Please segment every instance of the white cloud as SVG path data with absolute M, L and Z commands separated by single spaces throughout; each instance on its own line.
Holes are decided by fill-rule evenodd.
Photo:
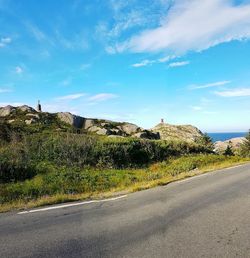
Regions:
M 2 37 L 4 38 L 0 38 L 0 48 L 2 48 L 6 46 L 12 42 L 12 39 L 9 37 Z
M 138 63 L 133 64 L 132 67 L 139 68 L 137 67 L 142 67 L 146 66 L 151 65 L 157 61 L 151 60 L 144 60 Z
M 250 4 L 242 4 L 234 5 L 232 0 L 176 0 L 174 4 L 163 21 L 160 26 L 153 29 L 146 30 L 141 33 L 122 43 L 123 46 L 133 52 L 148 52 L 167 51 L 180 54 L 183 54 L 188 51 L 199 51 L 204 50 L 221 43 L 236 40 L 241 40 L 250 37 Z
M 198 111 L 202 110 L 202 107 L 198 106 L 191 106 L 192 109 L 196 111 Z
M 105 3 L 108 2 L 109 11 L 111 14 L 112 19 L 108 19 L 100 21 L 97 25 L 95 29 L 95 38 L 102 43 L 105 47 L 106 52 L 109 54 L 113 54 L 121 52 L 127 47 L 122 44 L 117 44 L 116 41 L 121 38 L 125 38 L 136 30 L 141 30 L 151 26 L 151 29 L 154 25 L 159 24 L 161 17 L 166 13 L 170 3 L 173 0 L 155 0 L 148 2 L 149 1 L 133 0 L 106 0 Z
M 191 61 L 183 61 L 179 62 L 174 62 L 169 64 L 168 67 L 172 68 L 177 67 L 185 66 L 191 63 L 189 62 Z
M 117 52 L 115 48 L 111 46 L 106 46 L 105 49 L 106 52 L 111 55 L 113 54 L 117 54 L 115 53 Z
M 118 97 L 117 95 L 109 93 L 102 93 L 95 95 L 89 98 L 90 101 L 97 102 L 104 101 L 116 98 Z
M 72 79 L 71 78 L 67 78 L 61 82 L 60 85 L 64 86 L 68 86 L 72 83 Z
M 133 10 L 131 11 L 125 15 L 120 15 L 122 16 L 117 15 L 115 24 L 109 32 L 109 35 L 112 37 L 117 37 L 121 35 L 121 33 L 133 27 L 133 28 L 137 26 L 141 26 L 141 25 L 146 23 L 147 22 L 146 17 L 144 17 L 142 13 L 136 10 Z
M 12 90 L 7 88 L 0 88 L 0 93 L 7 93 L 12 92 Z
M 177 58 L 177 56 L 173 55 L 169 55 L 158 59 L 159 64 L 160 63 L 164 63 Z
M 80 66 L 80 70 L 86 70 L 90 68 L 91 66 L 91 64 L 89 63 L 85 63 L 87 64 L 83 64 Z
M 202 113 L 209 115 L 219 114 L 218 113 L 218 111 L 205 111 Z
M 50 57 L 51 55 L 49 51 L 47 50 L 42 50 L 40 53 L 40 57 L 44 58 L 45 59 L 51 58 Z
M 2 37 L 1 42 L 7 44 L 12 42 L 10 41 L 12 41 L 10 37 L 5 37 L 7 38 L 3 38 Z
M 237 88 L 239 89 L 235 89 L 224 91 L 218 91 L 214 93 L 217 95 L 223 97 L 235 97 L 250 96 L 250 88 Z
M 64 96 L 58 97 L 55 99 L 60 101 L 65 100 L 75 100 L 80 98 L 86 95 L 85 93 L 79 93 L 75 94 L 72 94 Z
M 137 67 L 135 68 L 146 66 L 151 65 L 155 63 L 164 63 L 169 62 L 169 61 L 174 59 L 178 57 L 174 55 L 169 55 L 158 59 L 152 60 L 150 60 L 146 59 L 141 61 L 141 62 L 133 64 L 132 67 Z M 115 51 L 114 53 L 116 53 Z
M 8 106 L 8 105 L 16 107 L 16 106 L 20 106 L 28 104 L 26 103 L 27 104 L 20 102 L 0 102 L 0 107 Z
M 22 74 L 24 71 L 22 67 L 18 66 L 16 67 L 15 68 L 15 73 L 18 74 Z
M 210 83 L 202 85 L 191 85 L 187 88 L 194 90 L 195 89 L 201 89 L 215 87 L 221 86 L 231 83 L 231 81 L 224 80 L 226 81 L 220 81 L 212 83 Z

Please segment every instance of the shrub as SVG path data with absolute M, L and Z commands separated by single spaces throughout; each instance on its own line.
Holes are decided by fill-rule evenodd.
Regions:
M 112 139 L 105 137 L 100 137 L 69 133 L 43 133 L 36 134 L 14 134 L 11 139 L 9 144 L 1 149 L 1 153 L 0 166 L 1 170 L 0 175 L 0 182 L 5 182 L 23 180 L 30 178 L 38 174 L 47 172 L 49 164 L 60 166 L 64 166 L 68 168 L 83 168 L 88 166 L 102 168 L 136 168 L 146 166 L 151 163 L 164 160 L 169 157 L 189 154 L 206 153 L 211 152 L 206 147 L 198 144 L 178 141 L 156 141 L 150 140 L 129 138 L 119 139 Z
M 234 156 L 234 152 L 233 152 L 231 144 L 229 142 L 229 144 L 225 150 L 223 154 L 223 155 L 228 156 Z
M 240 154 L 245 157 L 250 157 L 250 129 L 246 137 L 245 136 L 245 140 L 240 149 Z
M 214 145 L 211 137 L 206 133 L 204 134 L 198 138 L 196 139 L 196 143 L 197 143 L 212 151 L 213 151 L 214 147 Z

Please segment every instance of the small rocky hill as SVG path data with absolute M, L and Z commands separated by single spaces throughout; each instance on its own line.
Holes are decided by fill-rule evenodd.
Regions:
M 161 139 L 165 140 L 169 140 L 176 139 L 186 141 L 194 141 L 203 135 L 201 131 L 197 128 L 191 125 L 173 125 L 165 123 L 161 123 L 152 128 L 151 130 L 154 132 L 159 132 L 160 136 Z
M 43 112 L 38 112 L 31 107 L 25 105 L 17 107 L 9 106 L 0 108 L 0 121 L 4 121 L 13 126 L 18 126 L 20 128 L 24 128 L 33 129 L 33 131 L 40 130 L 52 130 L 61 131 L 73 128 L 81 132 L 90 134 L 105 135 L 109 137 L 132 137 L 150 139 L 159 140 L 157 139 L 170 140 L 174 140 L 176 139 L 186 141 L 194 141 L 203 134 L 197 128 L 190 125 L 173 125 L 162 123 L 159 124 L 150 130 L 144 129 L 134 124 L 125 122 L 116 122 L 108 120 L 89 118 L 87 118 L 75 115 L 68 112 L 51 113 Z
M 22 127 L 53 129 L 58 131 L 73 128 L 77 129 L 83 132 L 91 134 L 104 135 L 111 137 L 131 137 L 160 140 L 159 133 L 150 131 L 142 128 L 136 125 L 131 123 L 121 122 L 116 122 L 108 120 L 88 118 L 86 118 L 72 114 L 68 112 L 51 113 L 43 112 L 38 112 L 34 109 L 28 106 L 24 105 L 18 107 L 8 106 L 0 108 L 0 120 L 12 125 Z

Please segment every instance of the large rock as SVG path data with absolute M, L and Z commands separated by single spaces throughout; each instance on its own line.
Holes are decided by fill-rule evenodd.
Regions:
M 36 123 L 36 119 L 32 118 L 28 120 L 25 120 L 25 122 L 28 126 L 29 125 Z
M 61 121 L 66 123 L 77 128 L 82 128 L 85 120 L 83 117 L 77 116 L 72 114 L 68 112 L 61 112 L 57 113 L 57 116 Z
M 161 139 L 166 140 L 176 140 L 176 139 L 184 141 L 194 141 L 203 135 L 201 131 L 197 128 L 193 126 L 189 125 L 172 125 L 164 123 L 161 123 L 150 130 L 153 132 L 159 132 L 160 136 Z
M 96 120 L 87 118 L 84 120 L 83 129 L 87 129 L 95 125 L 95 121 Z
M 10 105 L 3 107 L 0 108 L 0 117 L 5 117 L 10 115 L 15 109 L 16 108 Z
M 245 140 L 245 138 L 243 137 L 235 137 L 237 138 L 233 138 L 225 141 L 219 141 L 215 142 L 214 147 L 215 145 L 215 147 L 214 151 L 220 153 L 220 152 L 224 152 L 228 146 L 231 146 L 233 150 L 236 150 L 240 148 L 242 144 Z
M 30 107 L 26 105 L 15 107 L 14 107 L 10 105 L 3 107 L 0 108 L 0 117 L 5 117 L 10 115 L 16 113 L 16 111 L 20 111 L 30 113 L 36 113 L 36 110 L 31 107 Z
M 99 135 L 109 135 L 112 133 L 107 129 L 96 126 L 93 126 L 89 128 L 88 131 L 91 132 L 95 133 Z
M 30 107 L 26 105 L 22 105 L 24 106 L 20 106 L 15 109 L 19 110 L 23 112 L 32 113 L 36 113 L 37 111 L 31 107 Z
M 137 133 L 141 131 L 141 128 L 134 124 L 130 123 L 122 123 L 122 124 L 118 126 L 119 129 L 125 133 L 125 134 L 130 135 Z
M 156 133 L 146 130 L 139 132 L 133 135 L 134 137 L 139 138 L 145 139 L 158 140 L 160 139 L 160 135 L 157 131 Z

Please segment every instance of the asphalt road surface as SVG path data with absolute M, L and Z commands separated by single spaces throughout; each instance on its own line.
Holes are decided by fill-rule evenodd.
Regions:
M 19 214 L 15 213 L 0 214 L 0 257 L 93 257 L 193 257 L 250 257 L 250 164 L 215 172 L 156 188 L 128 195 L 123 198 L 111 200 L 105 202 L 87 203 L 75 206 Z

